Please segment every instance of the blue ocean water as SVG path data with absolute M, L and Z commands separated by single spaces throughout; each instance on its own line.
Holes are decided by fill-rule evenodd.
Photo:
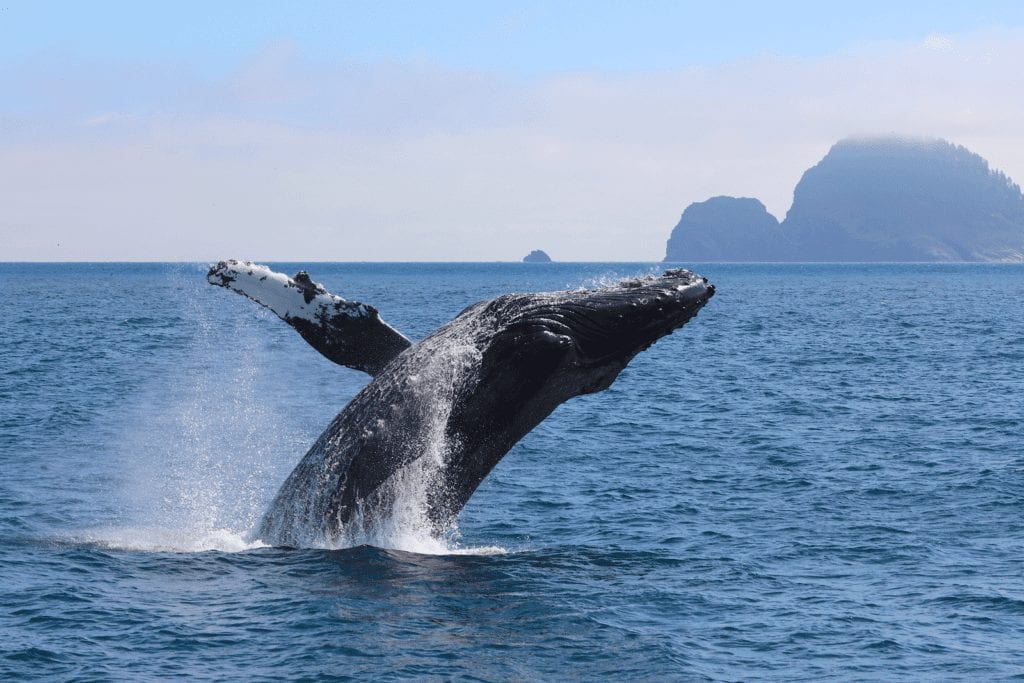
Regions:
M 681 680 L 962 679 L 1024 678 L 1024 269 L 1007 265 L 698 265 L 719 292 L 695 320 L 636 358 L 609 391 L 572 400 L 523 440 L 486 480 L 460 518 L 461 539 L 444 547 L 423 547 L 397 537 L 391 547 L 287 550 L 254 546 L 246 536 L 277 487 L 322 429 L 367 378 L 324 360 L 283 323 L 244 299 L 204 283 L 205 264 L 0 264 L 0 679 L 236 679 Z M 472 302 L 507 292 L 576 288 L 657 270 L 649 264 L 310 264 L 311 275 L 337 293 L 377 305 L 388 322 L 419 339 Z

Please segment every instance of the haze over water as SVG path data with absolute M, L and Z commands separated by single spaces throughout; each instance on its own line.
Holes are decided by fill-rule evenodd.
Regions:
M 608 392 L 571 400 L 517 445 L 484 483 L 460 518 L 461 538 L 442 543 L 396 532 L 376 547 L 288 550 L 262 547 L 247 537 L 273 493 L 323 428 L 365 381 L 364 375 L 329 364 L 277 319 L 241 298 L 205 284 L 205 265 L 0 264 L 0 678 L 226 678 L 295 677 L 537 679 L 990 679 L 1024 675 L 1024 556 L 1022 423 L 1024 419 L 1024 267 L 990 265 L 695 265 L 719 289 L 697 319 L 637 357 Z M 508 292 L 573 288 L 652 271 L 651 264 L 312 264 L 305 267 L 332 291 L 376 305 L 389 323 L 418 340 L 474 301 Z

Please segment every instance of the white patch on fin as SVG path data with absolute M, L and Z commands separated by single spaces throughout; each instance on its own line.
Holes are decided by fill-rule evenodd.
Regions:
M 229 260 L 218 263 L 209 273 L 207 278 L 210 283 L 228 288 L 253 300 L 269 309 L 286 322 L 298 318 L 317 324 L 324 318 L 339 315 L 354 317 L 365 317 L 372 314 L 364 304 L 349 301 L 330 293 L 320 284 L 310 281 L 305 287 L 284 274 L 275 272 L 265 266 L 246 261 Z

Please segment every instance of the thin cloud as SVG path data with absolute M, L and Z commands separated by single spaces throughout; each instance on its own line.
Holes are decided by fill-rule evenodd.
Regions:
M 718 66 L 632 74 L 567 73 L 527 82 L 495 74 L 449 71 L 424 63 L 315 63 L 288 44 L 270 45 L 224 80 L 207 81 L 181 66 L 29 63 L 0 70 L 0 85 L 8 94 L 0 114 L 0 195 L 6 208 L 0 216 L 1 259 L 210 259 L 471 260 L 516 259 L 536 247 L 567 259 L 658 259 L 672 225 L 687 204 L 718 194 L 759 197 L 781 219 L 800 175 L 843 136 L 892 133 L 944 137 L 980 153 L 1019 182 L 1024 179 L 1024 84 L 1024 31 L 998 31 L 879 46 L 819 59 L 759 58 Z

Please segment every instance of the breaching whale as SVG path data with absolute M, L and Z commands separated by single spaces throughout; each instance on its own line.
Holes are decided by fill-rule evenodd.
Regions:
M 301 271 L 293 279 L 251 262 L 223 261 L 210 268 L 207 278 L 212 283 L 236 291 L 271 309 L 331 361 L 370 373 L 374 378 L 338 414 L 284 482 L 254 534 L 268 544 L 287 546 L 336 546 L 371 536 L 384 525 L 423 524 L 432 535 L 443 535 L 484 478 L 512 446 L 568 398 L 607 389 L 632 358 L 691 319 L 715 293 L 714 285 L 686 270 L 668 270 L 663 275 L 629 279 L 599 289 L 507 295 L 473 305 L 415 345 L 381 319 L 375 307 L 334 296 Z

